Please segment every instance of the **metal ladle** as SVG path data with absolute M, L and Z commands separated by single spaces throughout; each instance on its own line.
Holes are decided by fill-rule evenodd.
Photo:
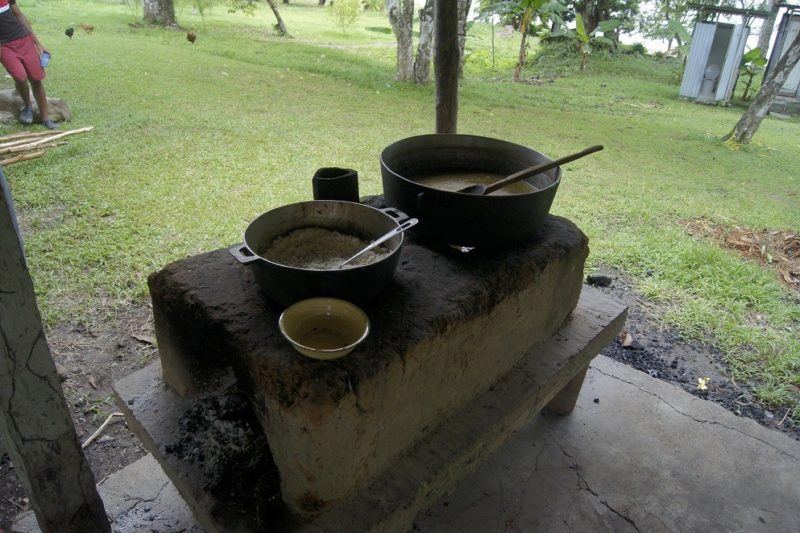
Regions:
M 579 152 L 568 155 L 558 159 L 527 168 L 495 182 L 487 186 L 479 184 L 471 185 L 458 190 L 457 192 L 478 195 L 486 195 L 529 177 L 545 172 L 559 166 L 579 159 L 604 149 L 602 145 L 596 145 Z
M 418 219 L 412 218 L 398 225 L 398 226 L 375 240 L 367 246 L 345 261 L 337 268 L 340 269 L 360 256 L 368 251 L 373 249 L 394 236 L 399 234 L 412 227 L 418 223 Z

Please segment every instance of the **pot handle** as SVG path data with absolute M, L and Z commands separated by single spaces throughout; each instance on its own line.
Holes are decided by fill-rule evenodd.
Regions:
M 253 254 L 246 244 L 241 243 L 231 247 L 229 250 L 230 254 L 239 262 L 242 264 L 246 264 L 251 263 L 260 259 L 258 255 Z
M 389 216 L 393 219 L 400 225 L 411 218 L 405 213 L 396 208 L 391 207 L 379 209 L 381 212 Z

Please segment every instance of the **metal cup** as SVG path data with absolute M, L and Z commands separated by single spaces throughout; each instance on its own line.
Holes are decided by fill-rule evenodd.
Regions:
M 333 167 L 325 167 L 317 170 L 312 178 L 313 198 L 316 200 L 333 200 L 355 202 L 359 202 L 358 174 L 356 170 Z

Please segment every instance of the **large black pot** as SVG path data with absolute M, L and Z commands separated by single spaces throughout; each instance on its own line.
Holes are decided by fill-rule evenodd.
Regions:
M 538 189 L 526 194 L 503 196 L 481 196 L 435 189 L 416 182 L 415 178 L 432 175 L 437 171 L 450 172 L 462 170 L 491 172 L 507 175 L 537 164 L 550 161 L 543 154 L 519 145 L 496 139 L 469 135 L 449 134 L 434 134 L 406 138 L 388 146 L 381 154 L 381 169 L 385 202 L 400 209 L 419 220 L 414 232 L 428 238 L 449 244 L 472 247 L 497 248 L 529 239 L 536 235 L 548 213 L 560 181 L 560 167 L 525 180 Z
M 296 229 L 307 227 L 321 227 L 355 235 L 367 241 L 372 241 L 398 226 L 407 217 L 393 209 L 380 210 L 362 204 L 342 201 L 308 201 L 283 206 L 262 214 L 249 225 L 244 234 L 244 243 L 231 247 L 230 252 L 241 263 L 251 265 L 264 292 L 277 303 L 287 306 L 299 300 L 320 296 L 334 297 L 360 304 L 364 304 L 375 298 L 391 281 L 399 260 L 400 250 L 403 243 L 403 234 L 396 235 L 384 243 L 391 252 L 378 261 L 365 265 L 347 267 L 340 270 L 322 270 L 293 267 L 268 260 L 257 253 L 276 238 Z

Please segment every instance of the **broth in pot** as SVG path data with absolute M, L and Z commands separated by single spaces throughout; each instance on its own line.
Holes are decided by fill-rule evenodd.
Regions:
M 506 177 L 505 174 L 494 173 L 482 171 L 459 170 L 455 170 L 450 172 L 437 172 L 436 174 L 415 178 L 414 181 L 425 186 L 441 190 L 452 192 L 456 192 L 471 185 L 481 185 L 488 186 Z M 538 189 L 526 181 L 521 181 L 507 186 L 489 194 L 492 196 L 504 196 L 525 194 L 534 192 Z

